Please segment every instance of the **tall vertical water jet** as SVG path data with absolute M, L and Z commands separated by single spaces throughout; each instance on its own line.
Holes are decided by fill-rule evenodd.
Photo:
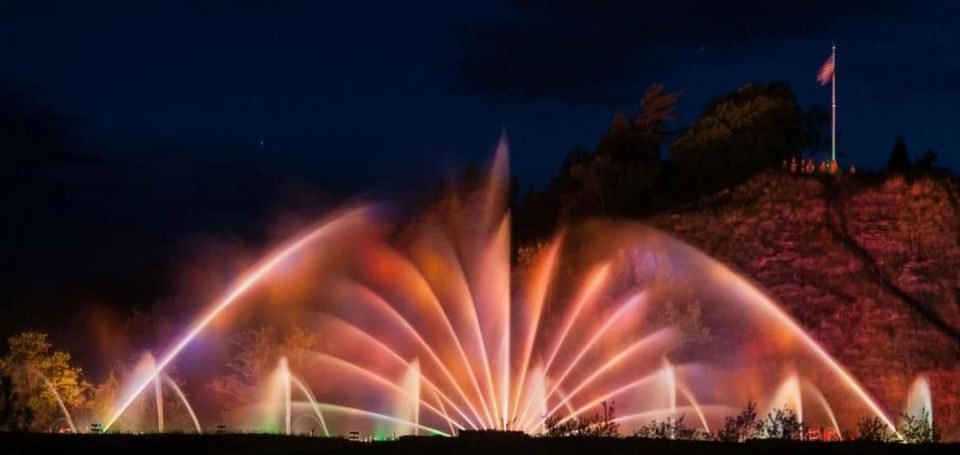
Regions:
M 291 435 L 291 390 L 292 376 L 290 372 L 288 362 L 286 357 L 282 357 L 278 368 L 280 372 L 281 380 L 283 391 L 284 418 L 285 432 L 286 435 Z
M 668 359 L 664 358 L 663 361 L 664 365 L 663 369 L 664 373 L 664 379 L 666 386 L 666 394 L 669 401 L 670 417 L 672 419 L 676 419 L 677 399 L 677 384 L 676 373 L 673 365 L 669 361 Z
M 915 418 L 925 417 L 932 429 L 933 421 L 932 396 L 928 380 L 924 375 L 919 375 L 912 383 L 908 397 L 907 403 L 904 410 L 905 414 L 911 415 Z
M 286 434 L 287 430 L 285 423 L 285 417 L 289 408 L 286 390 L 291 378 L 287 370 L 285 361 L 282 357 L 270 374 L 259 397 L 259 402 L 257 408 L 260 420 L 256 428 L 259 431 L 282 434 Z
M 786 407 L 796 412 L 797 417 L 800 422 L 803 422 L 803 414 L 802 397 L 799 377 L 795 372 L 791 372 L 776 391 L 767 407 L 769 412 L 773 412 L 773 410 Z
M 166 412 L 163 391 L 165 386 L 172 390 L 185 407 L 198 433 L 202 433 L 202 429 L 197 418 L 195 413 L 185 395 L 173 379 L 167 374 L 163 372 L 153 378 L 155 404 L 157 413 L 157 429 L 158 433 L 165 433 Z M 137 368 L 140 373 L 152 371 L 156 369 L 156 362 L 154 357 L 150 353 L 146 353 Z
M 293 404 L 292 397 L 294 386 L 298 389 L 307 400 L 325 436 L 330 436 L 329 430 L 320 406 L 312 392 L 302 379 L 291 371 L 286 357 L 281 357 L 268 385 L 268 392 L 266 398 L 267 405 L 266 410 L 270 416 L 275 416 L 278 406 L 282 414 L 283 426 L 283 434 L 292 435 L 292 408 Z
M 401 386 L 406 392 L 405 396 L 401 396 L 396 399 L 399 401 L 397 415 L 414 423 L 411 428 L 397 428 L 402 435 L 405 432 L 411 432 L 415 435 L 419 435 L 419 428 L 421 392 L 419 359 L 414 359 L 411 363 L 404 375 Z
M 158 433 L 164 433 L 163 399 L 161 379 L 161 375 L 157 375 L 154 379 L 154 387 L 157 415 Z

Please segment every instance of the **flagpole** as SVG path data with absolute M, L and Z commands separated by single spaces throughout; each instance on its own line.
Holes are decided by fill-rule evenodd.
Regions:
M 836 49 L 835 42 L 832 46 L 832 58 L 834 66 L 831 76 L 832 96 L 832 160 L 836 162 Z

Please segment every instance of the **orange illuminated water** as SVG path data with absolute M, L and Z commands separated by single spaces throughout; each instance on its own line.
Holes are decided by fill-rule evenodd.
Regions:
M 243 297 L 265 283 L 283 288 L 285 277 L 276 270 L 303 251 L 322 256 L 327 248 L 347 246 L 343 278 L 310 291 L 321 301 L 306 311 L 300 302 L 286 302 L 270 311 L 303 312 L 304 327 L 336 342 L 303 358 L 307 366 L 294 381 L 287 374 L 286 432 L 298 417 L 290 415 L 290 383 L 310 402 L 310 411 L 331 435 L 365 425 L 369 432 L 395 431 L 452 434 L 461 429 L 504 429 L 539 432 L 547 415 L 560 415 L 564 420 L 598 412 L 602 402 L 616 402 L 617 419 L 625 433 L 651 416 L 667 417 L 685 411 L 704 431 L 721 425 L 726 412 L 739 410 L 751 399 L 764 409 L 778 407 L 827 409 L 824 425 L 853 424 L 855 418 L 877 415 L 890 425 L 886 412 L 856 380 L 770 297 L 741 275 L 680 241 L 646 227 L 624 223 L 600 222 L 566 227 L 527 268 L 524 282 L 511 284 L 510 225 L 506 207 L 507 149 L 502 141 L 483 192 L 449 202 L 433 216 L 424 216 L 397 238 L 362 234 L 374 231 L 370 207 L 342 212 L 269 254 L 220 299 L 160 359 L 153 370 L 133 381 L 105 428 L 109 429 L 141 392 L 209 325 L 234 305 L 249 304 Z

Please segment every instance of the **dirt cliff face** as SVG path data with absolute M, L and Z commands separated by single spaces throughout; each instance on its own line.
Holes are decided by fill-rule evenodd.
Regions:
M 912 380 L 919 374 L 926 374 L 932 389 L 935 425 L 946 439 L 960 440 L 960 316 L 960 184 L 946 177 L 926 178 L 909 181 L 896 177 L 870 183 L 852 175 L 829 181 L 771 172 L 759 175 L 747 183 L 688 208 L 648 219 L 650 224 L 676 236 L 740 270 L 767 288 L 833 356 L 843 363 L 894 415 L 903 409 Z

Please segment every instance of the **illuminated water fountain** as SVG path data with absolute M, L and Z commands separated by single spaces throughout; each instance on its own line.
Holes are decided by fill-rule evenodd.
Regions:
M 289 434 L 300 417 L 294 417 L 292 395 L 300 393 L 327 435 L 362 427 L 369 435 L 380 432 L 450 434 L 469 429 L 497 429 L 541 432 L 547 415 L 568 419 L 597 412 L 600 403 L 616 401 L 619 423 L 690 414 L 706 432 L 722 424 L 723 418 L 753 399 L 764 409 L 791 402 L 803 413 L 802 391 L 817 402 L 825 423 L 837 427 L 840 418 L 849 426 L 859 417 L 876 415 L 893 428 L 888 416 L 853 377 L 814 341 L 776 302 L 745 278 L 688 245 L 652 229 L 628 223 L 600 221 L 569 227 L 543 246 L 518 277 L 511 277 L 509 214 L 505 210 L 507 171 L 506 144 L 501 142 L 484 191 L 448 201 L 394 237 L 383 232 L 384 212 L 369 204 L 338 213 L 267 255 L 206 312 L 148 373 L 132 383 L 106 429 L 194 339 L 225 312 L 260 291 L 285 296 L 283 313 L 297 312 L 297 322 L 335 342 L 304 357 L 304 370 L 293 376 L 285 360 L 279 364 L 267 401 L 284 404 L 269 415 L 283 415 L 282 432 Z M 804 365 L 785 382 L 777 379 L 786 365 Z
M 319 404 L 311 391 L 301 379 L 290 371 L 287 359 L 283 357 L 280 361 L 273 375 L 268 387 L 267 403 L 265 421 L 269 421 L 278 414 L 283 415 L 283 433 L 288 435 L 292 434 L 292 424 L 291 420 L 294 404 L 292 400 L 294 390 L 301 394 L 309 406 L 309 418 L 314 419 L 320 426 L 325 435 L 329 436 L 327 425 Z
M 819 423 L 829 425 L 838 440 L 842 440 L 842 432 L 831 406 L 821 391 L 809 380 L 801 378 L 795 371 L 791 371 L 775 393 L 767 408 L 765 415 L 772 413 L 778 408 L 791 410 L 795 412 L 799 422 L 806 423 L 804 419 L 805 400 L 813 400 L 817 406 L 815 410 L 823 413 L 826 419 Z
M 45 375 L 39 374 L 44 384 L 54 397 L 59 409 L 62 413 L 62 417 L 66 422 L 72 433 L 76 434 L 77 430 L 72 418 L 60 395 Z
M 195 412 L 189 401 L 177 383 L 166 373 L 161 370 L 157 375 L 157 364 L 155 358 L 149 353 L 143 355 L 138 363 L 134 365 L 130 374 L 131 382 L 137 382 L 149 377 L 149 384 L 153 384 L 152 397 L 141 394 L 138 398 L 143 399 L 152 398 L 156 412 L 156 431 L 162 434 L 165 430 L 165 418 L 168 412 L 165 408 L 165 400 L 164 389 L 173 392 L 176 401 L 183 405 L 182 412 L 186 412 L 195 430 L 198 434 L 202 433 L 202 428 Z M 149 429 L 144 415 L 127 422 L 131 425 L 127 430 L 137 429 L 141 431 Z M 140 403 L 145 406 L 146 401 Z
M 932 397 L 929 383 L 924 375 L 916 378 L 911 386 L 904 414 L 918 418 L 925 417 L 932 429 L 933 423 L 933 418 Z

